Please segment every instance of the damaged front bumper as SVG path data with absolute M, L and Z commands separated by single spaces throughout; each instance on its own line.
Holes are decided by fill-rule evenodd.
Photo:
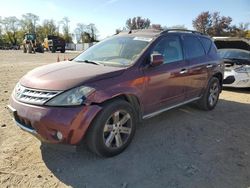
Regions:
M 18 101 L 12 96 L 10 100 L 10 105 L 7 106 L 17 126 L 23 130 L 33 135 L 43 142 L 68 144 L 75 145 L 79 143 L 84 137 L 86 132 L 92 121 L 100 110 L 103 109 L 97 105 L 82 106 L 76 107 L 57 107 L 39 106 L 27 104 Z

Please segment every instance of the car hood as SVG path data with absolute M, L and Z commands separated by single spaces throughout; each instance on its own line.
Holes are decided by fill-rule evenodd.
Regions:
M 218 49 L 231 48 L 237 49 L 248 50 L 249 52 L 250 48 L 250 40 L 243 38 L 227 37 L 214 37 L 214 42 Z
M 36 68 L 29 72 L 20 80 L 20 84 L 26 87 L 38 89 L 51 90 L 66 90 L 77 86 L 83 84 L 92 82 L 98 80 L 117 76 L 123 73 L 126 68 L 122 67 L 115 67 L 100 65 L 96 65 L 92 64 L 75 62 L 69 61 L 64 61 L 66 62 L 61 62 L 43 66 Z

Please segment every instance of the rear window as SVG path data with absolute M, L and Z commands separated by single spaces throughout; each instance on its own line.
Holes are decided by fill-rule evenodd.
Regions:
M 189 59 L 200 57 L 205 55 L 205 52 L 203 47 L 201 43 L 197 37 L 191 36 L 183 36 L 184 42 L 184 47 L 186 58 Z

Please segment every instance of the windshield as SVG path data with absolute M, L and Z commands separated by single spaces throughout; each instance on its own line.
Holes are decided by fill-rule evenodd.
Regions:
M 223 49 L 219 50 L 218 51 L 219 55 L 221 58 L 230 59 L 244 59 L 249 60 L 250 58 L 250 52 L 242 50 L 232 49 L 227 49 L 229 50 Z
M 103 41 L 98 43 L 84 52 L 74 59 L 74 61 L 79 62 L 83 62 L 88 63 L 93 62 L 98 64 L 102 64 L 112 66 L 130 66 L 139 55 L 146 47 L 152 39 L 153 38 L 137 37 L 130 37 L 114 36 L 116 37 L 109 38 Z

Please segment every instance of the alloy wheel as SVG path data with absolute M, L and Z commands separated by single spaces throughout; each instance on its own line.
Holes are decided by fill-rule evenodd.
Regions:
M 130 114 L 124 110 L 120 110 L 116 111 L 112 114 L 111 115 L 106 122 L 103 131 L 103 137 L 106 148 L 107 147 L 110 149 L 114 149 L 121 148 L 128 140 L 130 136 L 132 129 L 132 120 Z
M 214 82 L 211 86 L 209 91 L 209 95 L 208 100 L 210 106 L 212 106 L 217 102 L 219 94 L 219 86 L 217 82 Z

